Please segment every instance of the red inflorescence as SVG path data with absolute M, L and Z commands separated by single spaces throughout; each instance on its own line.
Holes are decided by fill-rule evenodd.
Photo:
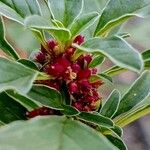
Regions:
M 67 92 L 69 93 L 72 104 L 72 106 L 76 107 L 78 110 L 83 111 L 93 111 L 97 109 L 97 105 L 100 101 L 101 98 L 98 92 L 98 88 L 103 84 L 103 82 L 99 80 L 91 83 L 90 78 L 91 76 L 96 74 L 98 69 L 94 68 L 89 68 L 89 65 L 92 60 L 92 55 L 88 54 L 84 54 L 80 56 L 75 60 L 72 59 L 72 57 L 75 53 L 76 49 L 71 46 L 73 45 L 71 45 L 63 50 L 65 51 L 60 53 L 56 51 L 55 46 L 59 51 L 57 43 L 53 40 L 49 40 L 48 45 L 49 49 L 47 50 L 42 47 L 41 46 L 41 50 L 36 56 L 35 61 L 39 63 L 41 63 L 42 67 L 40 70 L 44 72 L 53 77 L 54 78 L 50 80 L 40 81 L 36 81 L 37 85 L 38 83 L 42 84 L 55 88 L 58 90 L 62 91 L 62 84 L 66 83 L 65 84 L 68 90 Z M 40 115 L 45 114 L 42 112 L 46 112 L 47 108 L 41 108 L 43 109 L 36 110 L 30 113 L 29 117 L 31 117 L 35 115 L 35 114 Z M 84 42 L 84 37 L 80 35 L 75 38 L 73 42 L 80 45 Z M 48 112 L 47 114 L 51 113 L 50 109 Z

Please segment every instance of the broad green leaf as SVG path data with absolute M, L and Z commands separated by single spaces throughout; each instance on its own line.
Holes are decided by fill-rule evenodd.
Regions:
M 72 24 L 72 23 L 76 17 L 78 17 L 81 12 L 83 8 L 83 0 L 58 0 L 60 1 L 56 0 L 48 0 L 49 5 L 52 15 L 54 19 L 58 20 L 63 23 L 64 26 L 67 27 L 71 24 Z
M 38 70 L 38 68 L 36 64 L 34 62 L 27 59 L 19 59 L 18 62 L 32 69 L 37 70 Z
M 70 39 L 71 35 L 70 31 L 69 30 L 65 28 L 56 27 L 52 24 L 53 23 L 49 21 L 40 16 L 36 15 L 32 15 L 34 16 L 30 16 L 25 19 L 25 26 L 32 29 L 32 28 L 34 29 L 43 30 L 48 32 L 58 40 L 58 41 L 65 42 Z
M 138 15 L 137 11 L 145 7 L 150 4 L 150 1 L 148 0 L 115 0 L 110 0 L 107 4 L 102 13 L 100 17 L 99 22 L 95 31 L 95 35 L 104 35 L 108 33 L 112 28 L 119 25 L 124 22 L 128 19 L 134 16 L 138 16 Z
M 100 114 L 109 118 L 112 118 L 113 116 L 117 111 L 120 101 L 120 94 L 118 90 L 114 90 L 110 95 L 105 103 L 102 107 L 100 113 Z
M 72 120 L 65 117 L 60 117 L 52 116 L 50 117 L 38 117 L 25 122 L 17 122 L 10 124 L 10 125 L 0 129 L 0 150 L 12 150 L 10 149 L 17 150 L 50 150 L 91 150 L 91 149 L 95 150 L 99 150 L 100 148 L 103 150 L 119 150 L 111 144 L 102 134 L 95 131 L 91 128 L 77 121 Z
M 119 67 L 120 66 L 114 66 L 103 72 L 104 73 L 108 75 L 109 76 L 113 76 L 121 73 L 127 71 L 127 69 Z M 150 67 L 150 50 L 146 50 L 148 51 L 145 51 L 141 54 L 143 58 L 144 62 L 144 67 L 145 71 L 147 68 L 149 71 Z
M 41 14 L 41 16 L 47 19 L 48 20 L 50 20 L 52 17 L 51 12 L 48 5 L 47 0 L 43 0 L 38 2 L 40 8 Z
M 84 0 L 83 14 L 95 11 L 100 12 L 101 12 L 105 5 L 107 1 L 108 0 Z
M 65 109 L 61 111 L 64 115 L 69 116 L 76 116 L 80 114 L 80 112 L 75 108 L 69 105 L 63 105 L 63 109 Z
M 104 39 L 98 38 L 94 38 L 87 40 L 84 44 L 80 46 L 76 44 L 73 45 L 80 50 L 82 50 L 86 52 L 98 52 L 106 56 L 107 57 L 114 63 L 121 67 L 129 69 L 134 71 L 139 72 L 142 70 L 143 66 L 143 62 L 140 54 L 124 40 L 122 38 L 116 37 L 113 37 Z
M 114 124 L 113 123 L 110 119 L 99 114 L 94 114 L 85 112 L 81 112 L 79 115 L 78 117 L 77 115 L 78 118 L 84 121 L 89 122 L 93 124 L 106 127 L 110 128 L 113 127 Z
M 0 93 L 0 121 L 2 121 L 4 123 L 9 123 L 16 120 L 22 120 L 26 119 L 25 114 L 27 110 L 17 102 L 14 100 L 4 92 Z
M 18 55 L 13 48 L 8 42 L 5 38 L 5 29 L 4 24 L 1 16 L 0 18 L 0 49 L 4 52 L 9 56 L 15 59 L 15 60 L 19 59 L 19 56 Z
M 11 61 L 5 58 L 0 58 L 0 91 L 3 91 L 9 89 L 14 89 L 19 92 L 22 93 L 27 93 L 30 89 L 32 86 L 32 84 L 36 77 L 38 73 L 38 72 L 29 68 L 28 68 L 21 64 L 17 62 Z
M 122 127 L 123 127 L 142 117 L 148 114 L 150 114 L 150 104 L 148 105 L 144 105 L 136 108 L 122 115 L 118 118 L 117 118 L 114 120 L 116 124 Z
M 93 60 L 90 62 L 89 67 L 93 68 L 96 67 L 104 62 L 105 58 L 103 56 L 99 55 L 95 54 L 97 55 L 93 55 Z
M 32 110 L 40 107 L 40 105 L 38 104 L 33 100 L 25 96 L 20 94 L 15 91 L 11 90 L 7 90 L 9 91 L 6 91 L 7 95 L 9 95 L 9 97 L 10 97 L 15 100 L 15 101 L 19 103 L 25 108 L 29 111 L 33 111 Z
M 46 87 L 48 86 L 40 85 L 34 85 L 31 90 L 30 90 L 28 94 L 29 98 L 31 98 L 35 101 L 38 102 L 43 105 L 50 108 L 61 110 L 63 110 L 63 107 L 61 106 L 62 102 L 62 100 L 61 96 L 59 92 L 52 88 Z
M 86 14 L 81 16 L 76 19 L 75 20 L 71 26 L 70 29 L 72 36 L 73 37 L 74 37 L 81 32 L 82 32 L 90 26 L 96 21 L 98 14 L 99 13 L 93 12 L 92 13 Z
M 12 0 L 8 1 L 4 0 L 0 0 L 0 13 L 1 15 L 6 17 L 19 23 L 23 25 L 24 23 L 24 18 L 30 15 L 34 14 L 38 14 L 38 15 L 40 14 L 38 5 L 36 0 Z
M 142 102 L 145 98 L 149 96 L 150 92 L 150 83 L 149 85 L 150 77 L 150 71 L 145 71 L 133 84 L 131 87 L 125 94 L 121 100 L 120 103 L 117 113 L 114 115 L 117 116 L 128 111 L 134 107 L 138 104 Z

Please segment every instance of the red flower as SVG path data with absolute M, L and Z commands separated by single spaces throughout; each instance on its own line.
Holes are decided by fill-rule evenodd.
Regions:
M 69 90 L 71 94 L 77 93 L 78 91 L 78 86 L 75 82 L 71 82 L 69 85 Z
M 79 71 L 78 76 L 79 81 L 80 80 L 84 79 L 88 79 L 91 75 L 91 73 L 90 69 L 87 69 Z
M 46 58 L 46 54 L 40 51 L 41 52 L 38 52 L 35 56 L 35 61 L 36 61 L 42 64 L 44 63 Z
M 42 108 L 38 108 L 32 111 L 26 113 L 26 116 L 29 118 L 33 118 L 37 116 L 51 115 L 52 115 L 54 114 L 54 110 L 51 109 L 46 107 L 40 107 Z
M 42 71 L 52 76 L 53 76 L 54 79 L 47 80 L 43 81 L 36 81 L 36 83 L 47 85 L 47 86 L 52 87 L 58 90 L 63 90 L 64 84 L 66 87 L 65 92 L 69 92 L 68 93 L 70 97 L 70 101 L 73 103 L 71 105 L 78 109 L 80 111 L 93 111 L 97 109 L 96 107 L 97 103 L 101 98 L 97 90 L 103 83 L 101 80 L 96 81 L 91 83 L 89 80 L 91 76 L 92 75 L 97 73 L 97 69 L 95 68 L 89 68 L 89 64 L 91 63 L 92 59 L 92 55 L 88 54 L 84 54 L 80 56 L 80 57 L 73 61 L 72 62 L 71 56 L 75 54 L 76 49 L 72 47 L 66 48 L 64 48 L 64 54 L 62 49 L 61 51 L 63 52 L 59 53 L 55 53 L 57 42 L 53 40 L 49 40 L 48 42 L 49 52 L 48 52 L 43 48 L 45 47 L 41 47 L 41 51 L 38 55 L 37 53 L 37 58 L 36 60 L 42 64 L 43 62 L 48 65 L 42 67 Z M 30 117 L 40 115 L 45 115 L 49 114 L 49 109 L 45 108 L 41 108 L 31 112 L 27 115 Z M 79 45 L 83 43 L 84 41 L 84 37 L 80 35 L 75 38 L 73 42 L 79 44 Z M 59 44 L 57 47 L 59 52 Z
M 80 35 L 78 35 L 74 40 L 73 42 L 79 45 L 81 45 L 84 41 L 84 36 Z
M 49 49 L 53 50 L 57 44 L 56 41 L 52 40 L 48 40 L 48 45 Z

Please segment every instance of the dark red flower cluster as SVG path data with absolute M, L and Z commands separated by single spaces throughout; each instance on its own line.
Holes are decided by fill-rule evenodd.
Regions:
M 56 41 L 52 40 L 49 40 L 47 46 L 48 44 L 48 49 L 43 48 L 43 46 L 42 46 L 40 51 L 36 54 L 34 60 L 43 66 L 40 69 L 41 71 L 46 73 L 52 77 L 54 79 L 42 81 L 36 81 L 36 83 L 38 83 L 46 85 L 50 87 L 56 88 L 58 90 L 62 90 L 62 85 L 65 84 L 67 88 L 67 91 L 70 96 L 70 100 L 71 104 L 79 110 L 82 111 L 92 111 L 96 110 L 101 98 L 97 90 L 102 84 L 102 81 L 98 80 L 99 81 L 91 82 L 90 80 L 91 76 L 96 74 L 98 69 L 94 68 L 89 68 L 89 64 L 92 60 L 92 55 L 88 54 L 83 54 L 80 56 L 75 60 L 72 59 L 75 54 L 76 50 L 72 45 L 68 46 L 62 51 Z M 84 37 L 80 35 L 74 39 L 73 43 L 79 44 L 79 45 L 83 43 L 84 41 Z

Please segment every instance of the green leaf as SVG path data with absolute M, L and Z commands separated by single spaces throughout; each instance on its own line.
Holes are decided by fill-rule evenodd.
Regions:
M 2 17 L 0 19 L 0 49 L 9 56 L 15 59 L 15 60 L 19 59 L 19 56 L 18 55 L 13 48 L 8 42 L 5 38 L 5 30 L 4 23 Z
M 114 63 L 121 67 L 129 69 L 134 71 L 139 72 L 142 70 L 143 66 L 143 62 L 140 54 L 124 40 L 122 38 L 116 37 L 113 37 L 104 39 L 98 38 L 94 38 L 90 39 L 84 43 L 84 44 L 80 46 L 76 44 L 73 45 L 80 50 L 82 50 L 86 52 L 99 52 L 99 53 L 104 55 L 107 57 Z
M 91 75 L 89 79 L 90 82 L 92 83 L 93 82 L 97 82 L 95 81 L 101 80 L 100 76 L 96 75 Z
M 147 50 L 143 52 L 142 55 L 144 61 L 145 67 L 145 68 L 150 70 L 150 50 Z
M 19 59 L 18 62 L 32 69 L 37 70 L 38 70 L 38 68 L 36 64 L 34 62 L 27 59 Z
M 150 114 L 150 103 L 149 105 L 145 105 L 135 108 L 132 110 L 122 115 L 118 118 L 114 120 L 116 124 L 122 127 L 123 127 L 142 117 L 148 114 Z
M 48 32 L 57 39 L 57 40 L 63 42 L 61 43 L 65 42 L 70 39 L 71 35 L 70 31 L 69 30 L 65 28 L 55 27 L 52 22 L 49 21 L 40 16 L 36 15 L 32 15 L 34 16 L 30 16 L 25 19 L 25 26 L 27 26 L 27 27 L 32 29 L 43 30 Z
M 109 118 L 112 118 L 115 113 L 117 112 L 120 101 L 120 96 L 121 98 L 120 93 L 118 90 L 114 90 L 110 95 L 105 103 L 102 107 L 100 113 L 100 114 Z
M 127 69 L 119 67 L 120 66 L 114 66 L 103 72 L 104 73 L 108 75 L 109 76 L 113 76 L 121 73 L 127 71 Z M 150 69 L 150 50 L 146 50 L 148 51 L 144 51 L 142 54 L 142 55 L 144 62 L 144 69 Z
M 76 19 L 75 20 L 71 26 L 70 29 L 72 36 L 73 37 L 74 37 L 81 32 L 82 32 L 90 26 L 96 21 L 98 14 L 97 12 L 91 12 L 93 13 L 86 14 L 81 16 Z
M 2 123 L 6 123 L 6 124 L 16 120 L 22 120 L 26 119 L 25 114 L 27 110 L 25 108 L 15 101 L 9 96 L 4 92 L 0 93 L 0 121 L 4 122 Z
M 127 148 L 125 144 L 122 139 L 118 136 L 116 135 L 117 136 L 110 135 L 106 135 L 106 136 L 109 140 L 110 142 L 111 140 L 112 144 L 119 148 L 121 150 L 127 150 Z
M 47 19 L 48 20 L 52 19 L 51 11 L 50 11 L 47 0 L 43 0 L 42 2 L 38 2 L 40 9 L 41 12 L 41 16 Z
M 76 116 L 80 114 L 80 112 L 75 108 L 69 105 L 63 105 L 63 109 L 65 109 L 61 111 L 64 115 L 69 116 Z
M 112 144 L 119 148 L 121 150 L 127 150 L 127 148 L 125 144 L 121 138 L 122 137 L 118 136 L 119 135 L 115 133 L 114 130 L 113 130 L 109 128 L 102 127 L 101 129 L 103 134 L 108 138 L 111 143 L 112 141 Z
M 113 130 L 118 136 L 122 137 L 123 133 L 123 129 L 119 126 L 118 125 L 114 125 L 114 127 L 110 129 Z
M 33 100 L 25 96 L 20 94 L 13 90 L 8 90 L 6 91 L 7 95 L 8 95 L 17 102 L 19 103 L 25 108 L 29 111 L 33 111 L 32 110 L 40 107 L 40 105 L 38 104 Z
M 0 91 L 3 91 L 9 89 L 14 89 L 18 91 L 19 92 L 23 93 L 27 93 L 30 89 L 32 86 L 32 84 L 36 77 L 38 73 L 38 72 L 29 68 L 28 68 L 17 62 L 11 61 L 7 59 L 3 58 L 0 58 Z
M 109 76 L 107 74 L 101 73 L 97 75 L 104 80 L 106 80 L 112 83 L 113 81 L 113 79 Z
M 8 1 L 4 0 L 0 0 L 0 13 L 1 15 L 6 17 L 19 23 L 23 25 L 24 23 L 24 18 L 30 15 L 34 14 L 38 14 L 38 15 L 40 14 L 38 5 L 36 0 L 21 0 L 23 1 L 18 0 L 14 0 Z
M 93 55 L 93 60 L 90 62 L 89 67 L 92 68 L 93 68 L 103 63 L 105 59 L 103 56 L 98 54 L 99 55 L 95 54 L 97 55 Z
M 150 93 L 150 83 L 149 85 L 150 77 L 150 71 L 145 71 L 133 84 L 131 87 L 126 93 L 121 100 L 120 103 L 117 113 L 114 115 L 117 116 L 128 111 L 134 107 L 138 104 L 142 102 Z
M 124 22 L 128 19 L 134 16 L 140 16 L 137 13 L 137 11 L 145 7 L 150 4 L 150 1 L 148 0 L 142 0 L 144 1 L 138 0 L 131 0 L 133 1 L 127 0 L 110 0 L 107 4 L 103 11 L 99 20 L 99 22 L 95 31 L 95 35 L 105 35 L 114 27 L 119 25 Z
M 89 122 L 96 125 L 101 126 L 108 127 L 109 128 L 113 127 L 114 124 L 113 123 L 110 119 L 99 114 L 94 114 L 85 112 L 81 112 L 79 115 L 78 117 L 77 115 L 78 118 L 84 121 Z
M 111 77 L 115 75 L 117 75 L 123 72 L 127 71 L 127 69 L 117 66 L 114 66 L 110 68 L 109 69 L 104 71 L 103 73 L 109 75 L 107 76 L 111 76 Z
M 61 106 L 62 102 L 62 100 L 61 96 L 59 92 L 52 88 L 46 87 L 48 86 L 40 85 L 34 85 L 27 95 L 35 101 L 38 102 L 43 105 L 50 108 L 54 109 L 63 110 L 63 107 Z
M 58 0 L 60 1 L 54 0 L 48 0 L 49 5 L 52 15 L 54 19 L 58 20 L 63 23 L 64 26 L 67 27 L 74 21 L 74 19 L 78 17 L 81 12 L 83 8 L 83 0 Z
M 0 150 L 12 149 L 17 150 L 49 150 L 89 150 L 93 149 L 94 150 L 99 150 L 100 148 L 103 150 L 117 150 L 117 148 L 112 145 L 102 134 L 95 131 L 91 128 L 77 121 L 72 120 L 65 117 L 52 116 L 50 117 L 38 117 L 25 122 L 18 122 L 11 124 L 10 125 L 0 129 Z

